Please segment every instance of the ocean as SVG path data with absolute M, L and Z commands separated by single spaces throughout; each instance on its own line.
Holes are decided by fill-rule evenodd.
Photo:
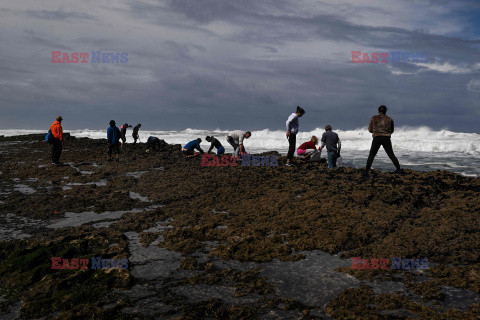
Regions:
M 462 133 L 445 130 L 433 130 L 427 127 L 401 127 L 396 129 L 392 137 L 394 150 L 403 168 L 424 171 L 446 170 L 468 177 L 480 177 L 480 135 L 475 133 Z M 354 130 L 333 130 L 339 134 L 342 144 L 342 157 L 346 165 L 357 168 L 361 168 L 365 166 L 371 142 L 371 135 L 365 127 Z M 167 143 L 184 145 L 189 141 L 199 137 L 203 140 L 201 144 L 203 149 L 207 150 L 209 145 L 205 138 L 208 134 L 218 138 L 225 147 L 227 153 L 233 151 L 225 138 L 228 132 L 224 130 L 210 130 L 189 129 L 178 131 L 146 130 L 140 129 L 140 141 L 144 143 L 149 136 L 155 136 L 166 141 Z M 263 130 L 252 131 L 252 136 L 244 144 L 248 153 L 258 153 L 275 150 L 284 156 L 287 152 L 288 144 L 284 131 Z M 106 130 L 96 130 L 84 129 L 82 130 L 64 130 L 76 137 L 86 137 L 96 139 L 106 139 Z M 394 170 L 393 165 L 381 148 L 373 164 L 374 169 L 385 171 Z M 39 133 L 47 133 L 43 130 L 6 129 L 0 131 L 0 135 L 9 136 Z M 310 139 L 313 134 L 320 138 L 324 130 L 319 128 L 308 132 L 300 132 L 297 136 L 297 146 Z M 132 142 L 131 129 L 127 133 L 127 143 Z

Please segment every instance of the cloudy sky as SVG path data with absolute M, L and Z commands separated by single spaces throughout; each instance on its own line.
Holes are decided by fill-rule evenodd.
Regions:
M 286 117 L 300 104 L 307 110 L 300 129 L 311 130 L 329 123 L 339 129 L 353 129 L 366 126 L 380 104 L 387 105 L 398 126 L 429 126 L 436 129 L 448 128 L 455 131 L 478 132 L 480 117 L 480 1 L 409 0 L 117 0 L 54 1 L 50 0 L 4 0 L 0 4 L 0 124 L 2 128 L 47 129 L 58 113 L 64 116 L 64 129 L 103 129 L 111 118 L 119 122 L 142 123 L 145 129 L 284 129 Z M 424 62 L 352 63 L 352 51 L 371 53 L 400 51 L 425 54 L 427 58 Z M 87 63 L 52 63 L 52 51 L 90 53 Z M 128 53 L 128 63 L 91 63 L 91 51 L 107 53 Z

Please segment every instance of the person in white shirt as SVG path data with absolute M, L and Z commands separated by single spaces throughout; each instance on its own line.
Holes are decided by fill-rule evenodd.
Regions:
M 237 157 L 242 153 L 246 153 L 243 143 L 244 143 L 244 139 L 248 139 L 251 135 L 250 131 L 235 130 L 228 133 L 227 138 L 227 142 L 233 147 L 234 151 L 231 156 L 237 156 Z
M 292 165 L 291 161 L 292 161 L 296 146 L 296 136 L 298 132 L 298 128 L 299 126 L 298 122 L 298 118 L 303 116 L 305 114 L 305 110 L 299 106 L 297 106 L 296 112 L 291 114 L 288 118 L 286 122 L 287 133 L 286 134 L 287 138 L 289 142 L 289 148 L 287 156 L 287 166 L 291 166 Z

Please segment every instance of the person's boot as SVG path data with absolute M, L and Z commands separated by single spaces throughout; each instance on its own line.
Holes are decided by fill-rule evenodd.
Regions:
M 395 174 L 404 174 L 404 173 L 403 169 L 398 169 L 393 172 Z
M 364 169 L 362 173 L 362 178 L 366 179 L 369 178 L 370 174 L 369 175 L 369 170 Z

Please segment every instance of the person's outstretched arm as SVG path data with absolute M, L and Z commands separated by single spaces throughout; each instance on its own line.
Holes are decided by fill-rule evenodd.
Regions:
M 212 141 L 210 147 L 207 152 L 208 155 L 214 147 L 214 141 Z
M 196 146 L 197 150 L 200 150 L 198 151 L 202 154 L 204 154 L 204 151 L 201 149 L 200 144 L 198 141 L 197 142 Z
M 323 134 L 321 140 L 321 145 L 319 149 L 320 150 L 321 150 L 325 147 L 326 143 L 326 136 L 327 135 Z
M 292 129 L 292 121 L 293 121 L 295 117 L 291 115 L 287 120 L 286 124 L 287 134 L 286 132 L 287 138 L 290 134 Z

